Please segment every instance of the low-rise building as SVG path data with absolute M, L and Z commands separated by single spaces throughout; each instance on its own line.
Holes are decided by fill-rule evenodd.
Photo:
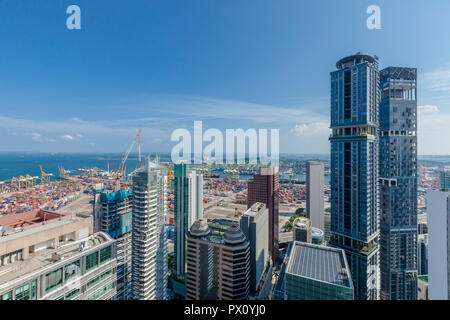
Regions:
M 287 300 L 354 300 L 354 290 L 349 267 L 343 250 L 317 245 L 299 242 L 293 242 L 285 273 L 285 295 Z
M 65 215 L 47 211 L 34 211 L 29 213 L 7 216 L 0 218 L 1 235 L 0 240 L 0 300 L 103 300 L 116 298 L 116 242 L 108 235 L 102 232 L 92 234 L 92 216 L 75 214 Z

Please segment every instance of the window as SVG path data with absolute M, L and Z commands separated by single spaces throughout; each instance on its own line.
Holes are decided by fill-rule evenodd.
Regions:
M 86 271 L 91 270 L 89 269 L 95 268 L 98 264 L 98 251 L 86 256 Z
M 0 296 L 0 300 L 12 300 L 12 291 L 10 291 L 5 293 L 1 295 Z
M 45 278 L 46 282 L 45 287 L 45 292 L 47 293 L 61 286 L 62 284 L 62 268 L 61 268 L 54 271 L 47 274 L 46 274 Z
M 87 282 L 87 289 L 91 288 L 93 286 L 99 282 L 100 280 L 100 276 L 98 276 L 92 279 Z
M 102 248 L 100 251 L 100 263 L 103 263 L 107 261 L 111 258 L 111 246 L 107 246 L 109 247 Z
M 66 300 L 70 300 L 74 298 L 80 294 L 80 289 L 75 289 L 66 294 L 65 298 Z
M 113 288 L 113 284 L 112 283 L 108 285 L 99 290 L 90 296 L 89 295 L 88 300 L 95 300 L 102 296 L 108 292 Z
M 80 260 L 78 260 L 74 262 L 69 264 L 64 267 L 65 277 L 65 281 L 67 281 L 73 278 L 75 278 L 79 276 L 80 274 Z
M 16 288 L 15 290 L 16 300 L 35 300 L 37 296 L 37 280 L 33 280 L 27 283 L 26 283 L 21 286 Z

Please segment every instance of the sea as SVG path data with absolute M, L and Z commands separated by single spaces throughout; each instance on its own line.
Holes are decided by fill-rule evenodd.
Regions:
M 61 166 L 75 174 L 81 173 L 81 169 L 90 169 L 95 167 L 104 170 L 111 170 L 110 165 L 116 170 L 122 161 L 124 154 L 73 154 L 51 153 L 0 153 L 0 181 L 7 180 L 13 177 L 17 177 L 29 175 L 32 176 L 40 176 L 40 165 L 45 173 L 52 173 L 55 177 L 59 177 L 59 167 Z M 426 163 L 429 165 L 444 166 L 450 166 L 450 155 L 448 156 L 419 156 L 419 162 Z M 126 162 L 127 168 L 127 172 L 133 171 L 138 165 L 138 159 L 137 155 L 130 155 Z M 319 157 L 312 155 L 289 155 L 288 158 L 301 160 L 318 159 Z M 170 161 L 170 154 L 158 154 L 161 162 Z M 304 174 L 298 174 L 292 178 L 304 181 L 306 178 Z M 240 179 L 246 180 L 251 177 L 250 175 L 241 175 Z M 329 176 L 325 176 L 325 183 L 329 184 Z M 150 158 L 154 159 L 156 154 L 150 154 Z M 322 156 L 324 161 L 330 158 L 326 156 Z M 280 176 L 280 178 L 288 178 L 288 176 Z M 222 172 L 221 177 L 226 177 Z M 285 156 L 281 155 L 282 160 Z

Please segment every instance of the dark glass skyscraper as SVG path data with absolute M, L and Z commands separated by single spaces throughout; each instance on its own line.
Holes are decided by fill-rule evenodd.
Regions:
M 338 70 L 331 72 L 331 123 L 332 133 L 330 137 L 331 147 L 331 245 L 345 250 L 355 289 L 355 299 L 368 300 L 379 299 L 379 271 L 378 238 L 379 234 L 378 191 L 378 153 L 379 107 L 380 96 L 379 81 L 378 58 L 364 53 L 358 53 L 339 60 L 336 65 Z
M 186 234 L 188 230 L 188 224 L 189 186 L 187 174 L 187 168 L 186 164 L 174 164 L 174 211 L 175 229 L 174 250 L 176 273 L 178 278 L 185 278 L 185 258 Z
M 390 67 L 381 71 L 380 136 L 380 178 L 380 255 L 381 299 L 404 300 L 417 300 L 417 294 L 417 153 L 417 102 L 416 97 L 417 69 L 411 68 Z
M 252 181 L 248 181 L 247 207 L 250 208 L 254 203 L 259 202 L 264 203 L 269 210 L 269 249 L 273 262 L 277 261 L 278 257 L 279 241 L 279 200 L 278 196 L 279 188 L 279 179 L 278 168 L 274 167 L 262 167 L 260 170 L 260 174 L 255 174 Z

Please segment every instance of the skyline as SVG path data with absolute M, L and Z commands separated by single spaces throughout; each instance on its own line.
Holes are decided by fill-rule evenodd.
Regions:
M 448 1 L 436 1 L 431 4 L 414 1 L 390 3 L 384 1 L 348 1 L 339 4 L 324 0 L 320 4 L 292 1 L 276 4 L 266 1 L 250 1 L 237 7 L 235 1 L 213 4 L 198 0 L 187 4 L 180 1 L 145 3 L 130 1 L 132 5 L 110 4 L 105 1 L 76 1 L 81 8 L 82 30 L 70 31 L 65 28 L 65 8 L 72 3 L 64 0 L 57 4 L 35 3 L 27 4 L 5 1 L 0 5 L 0 34 L 5 44 L 0 85 L 4 91 L 0 98 L 0 133 L 3 137 L 0 152 L 93 153 L 124 153 L 138 129 L 142 128 L 142 152 L 169 152 L 176 143 L 170 141 L 170 133 L 177 128 L 192 130 L 194 120 L 202 120 L 205 128 L 280 128 L 280 154 L 329 154 L 329 73 L 340 58 L 361 51 L 380 56 L 380 69 L 393 65 L 418 68 L 418 155 L 450 155 L 450 146 L 440 146 L 439 141 L 450 138 L 450 60 L 450 43 L 438 39 L 439 32 L 450 26 L 445 14 L 450 8 Z M 368 30 L 364 24 L 367 17 L 365 10 L 373 2 L 381 6 L 382 30 Z M 416 36 L 419 41 L 412 41 L 405 33 Z M 343 33 L 349 34 L 344 38 L 338 36 Z

